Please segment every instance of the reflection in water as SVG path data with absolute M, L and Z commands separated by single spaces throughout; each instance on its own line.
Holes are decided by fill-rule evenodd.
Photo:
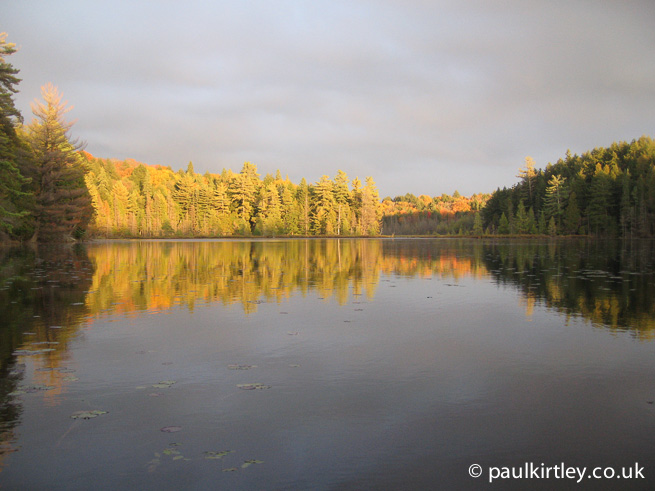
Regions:
M 219 301 L 225 304 L 241 303 L 246 313 L 256 311 L 258 303 L 282 300 L 296 291 L 305 294 L 310 290 L 315 290 L 323 297 L 335 296 L 339 303 L 346 303 L 350 291 L 373 298 L 380 273 L 380 242 L 373 240 L 295 240 L 291 241 L 147 242 L 110 243 L 89 247 L 89 255 L 96 267 L 92 290 L 86 301 L 90 312 L 95 315 L 112 312 L 158 311 L 167 309 L 174 305 L 183 305 L 192 310 L 196 301 L 209 302 Z
M 44 393 L 45 398 L 51 398 L 60 393 L 65 382 L 60 372 L 51 369 L 60 367 L 67 357 L 67 345 L 85 319 L 86 310 L 85 297 L 94 271 L 83 247 L 40 248 L 12 248 L 0 249 L 0 438 L 0 459 L 15 449 L 13 444 L 15 440 L 14 429 L 18 423 L 21 413 L 20 400 L 17 396 L 25 369 L 24 357 L 30 356 L 35 362 L 35 384 L 31 387 L 45 386 L 53 388 Z
M 58 353 L 65 352 L 67 342 L 82 321 L 113 314 L 135 315 L 164 311 L 177 304 L 192 310 L 197 302 L 207 303 L 240 304 L 246 313 L 255 312 L 259 303 L 281 301 L 291 296 L 316 291 L 321 298 L 334 298 L 341 306 L 346 303 L 351 292 L 373 300 L 381 274 L 414 277 L 435 277 L 457 281 L 463 278 L 491 278 L 499 284 L 516 286 L 522 293 L 528 312 L 539 304 L 569 315 L 580 315 L 599 326 L 632 331 L 640 338 L 650 338 L 655 328 L 655 298 L 653 294 L 653 242 L 622 243 L 577 240 L 513 241 L 486 241 L 431 239 L 360 240 L 356 239 L 310 240 L 119 242 L 91 244 L 86 248 L 69 248 L 58 250 L 13 249 L 1 251 L 1 313 L 7 324 L 2 332 L 3 367 L 10 367 L 15 349 L 38 351 L 48 348 L 46 365 L 56 366 Z
M 264 302 L 282 302 L 293 296 L 314 295 L 346 306 L 355 294 L 374 300 L 381 278 L 392 276 L 441 279 L 447 284 L 472 279 L 518 290 L 529 315 L 538 306 L 583 318 L 606 329 L 628 331 L 640 341 L 653 339 L 655 328 L 654 243 L 649 241 L 629 243 L 576 240 L 517 241 L 513 240 L 379 239 L 303 240 L 148 241 L 94 243 L 85 247 L 0 249 L 0 461 L 15 448 L 16 432 L 21 416 L 20 391 L 39 391 L 46 404 L 58 404 L 58 395 L 67 389 L 70 368 L 68 346 L 83 327 L 113 315 L 132 316 L 162 312 L 179 305 L 192 312 L 196 303 L 236 305 L 250 315 Z M 23 377 L 30 379 L 31 386 L 24 385 Z
M 623 242 L 613 241 L 560 240 L 541 242 L 532 241 L 520 243 L 502 242 L 484 245 L 484 260 L 487 268 L 498 283 L 515 285 L 522 291 L 529 312 L 537 303 L 570 316 L 581 316 L 595 325 L 613 330 L 631 331 L 638 339 L 653 339 L 655 332 L 654 242 L 650 241 Z

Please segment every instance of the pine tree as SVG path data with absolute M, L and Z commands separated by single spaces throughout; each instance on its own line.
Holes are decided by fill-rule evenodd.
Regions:
M 567 195 L 566 186 L 566 179 L 558 175 L 553 175 L 548 183 L 544 205 L 544 209 L 548 218 L 554 218 L 556 225 L 559 231 L 562 216 L 566 202 Z
M 66 122 L 63 116 L 73 108 L 62 101 L 62 96 L 54 85 L 49 83 L 42 87 L 43 102 L 35 101 L 32 105 L 32 111 L 36 117 L 27 128 L 27 136 L 36 167 L 36 178 L 34 184 L 36 198 L 35 231 L 32 240 L 68 240 L 83 234 L 92 214 L 92 205 L 90 196 L 84 180 L 84 161 L 78 152 L 83 147 L 78 142 L 70 140 L 69 133 L 73 123 Z
M 5 61 L 6 57 L 16 52 L 15 45 L 6 41 L 7 34 L 3 32 L 0 36 L 0 235 L 4 233 L 13 235 L 18 228 L 27 226 L 30 219 L 29 209 L 32 207 L 33 195 L 27 190 L 30 180 L 21 173 L 20 166 L 21 155 L 25 160 L 25 154 L 22 143 L 17 135 L 16 126 L 22 119 L 20 113 L 15 107 L 12 95 L 17 92 L 16 86 L 20 81 L 16 76 L 19 71 Z
M 519 169 L 519 173 L 517 176 L 522 180 L 524 184 L 524 188 L 527 190 L 525 198 L 527 198 L 529 206 L 534 206 L 534 193 L 535 181 L 537 174 L 534 168 L 535 166 L 535 162 L 529 155 L 525 159 L 525 167 Z

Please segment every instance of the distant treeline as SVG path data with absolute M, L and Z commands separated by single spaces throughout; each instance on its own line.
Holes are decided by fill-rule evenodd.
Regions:
M 118 161 L 110 159 L 97 159 L 86 153 L 87 166 L 86 185 L 92 198 L 94 217 L 89 229 L 91 235 L 111 237 L 169 237 L 173 236 L 204 237 L 268 235 L 377 235 L 380 231 L 380 206 L 378 192 L 372 178 L 367 178 L 364 186 L 357 177 L 350 182 L 345 172 L 339 170 L 333 181 L 325 175 L 316 183 L 309 185 L 303 177 L 299 185 L 282 178 L 279 170 L 275 176 L 268 174 L 261 179 L 254 164 L 246 162 L 238 174 L 224 168 L 221 174 L 196 174 L 190 162 L 185 170 L 174 172 L 170 167 L 150 166 L 133 161 Z
M 461 196 L 457 190 L 452 195 L 444 194 L 440 196 L 431 197 L 423 194 L 417 197 L 410 193 L 392 199 L 388 197 L 382 201 L 382 234 L 387 235 L 468 235 L 472 234 L 481 235 L 483 231 L 480 213 L 489 198 L 488 194 L 476 194 L 470 197 Z
M 492 194 L 483 211 L 485 233 L 496 234 L 516 234 L 583 235 L 634 237 L 652 237 L 655 231 L 655 142 L 649 137 L 643 136 L 636 141 L 614 143 L 607 148 L 597 148 L 578 156 L 567 152 L 566 157 L 546 166 L 545 170 L 537 170 L 533 160 L 527 157 L 525 166 L 519 170 L 520 181 L 511 188 L 499 189 Z

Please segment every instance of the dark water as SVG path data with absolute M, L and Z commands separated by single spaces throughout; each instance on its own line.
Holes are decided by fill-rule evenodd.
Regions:
M 490 241 L 407 239 L 351 240 L 116 242 L 61 249 L 0 249 L 0 486 L 4 489 L 285 489 L 295 490 L 410 489 L 655 489 L 655 246 L 653 242 L 533 241 Z M 559 479 L 552 469 L 548 479 L 488 479 L 505 468 L 520 472 L 527 464 L 538 470 L 557 466 L 586 468 L 586 476 Z M 587 477 L 595 467 L 631 471 L 639 479 Z M 469 476 L 471 464 L 481 465 L 481 477 Z M 90 419 L 71 418 L 83 410 Z

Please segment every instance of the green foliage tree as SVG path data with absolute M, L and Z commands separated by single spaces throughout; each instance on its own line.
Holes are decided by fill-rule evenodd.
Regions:
M 509 234 L 510 232 L 510 228 L 509 221 L 506 216 L 504 212 L 503 212 L 501 216 L 499 221 L 498 232 L 500 234 Z
M 481 236 L 483 233 L 483 229 L 482 218 L 481 213 L 477 212 L 474 217 L 473 232 L 473 234 L 477 236 Z
M 548 186 L 546 190 L 546 195 L 544 205 L 546 216 L 554 219 L 559 230 L 565 204 L 566 196 L 565 178 L 554 174 L 548 182 Z
M 580 226 L 581 216 L 577 201 L 577 196 L 574 190 L 569 195 L 567 207 L 564 213 L 563 226 L 564 232 L 568 234 L 577 234 Z
M 22 121 L 21 115 L 14 105 L 13 96 L 17 91 L 16 87 L 20 81 L 16 76 L 19 71 L 6 61 L 6 57 L 16 52 L 15 44 L 7 42 L 7 34 L 3 32 L 0 36 L 0 235 L 15 236 L 21 228 L 25 229 L 30 227 L 30 211 L 33 206 L 33 196 L 28 188 L 30 181 L 21 171 L 21 162 L 25 166 L 28 162 L 24 146 L 16 131 L 16 125 Z
M 600 235 L 609 230 L 611 226 L 610 208 L 612 195 L 611 180 L 607 169 L 597 164 L 595 173 L 591 180 L 589 204 L 587 208 L 587 215 L 590 231 L 596 235 Z

